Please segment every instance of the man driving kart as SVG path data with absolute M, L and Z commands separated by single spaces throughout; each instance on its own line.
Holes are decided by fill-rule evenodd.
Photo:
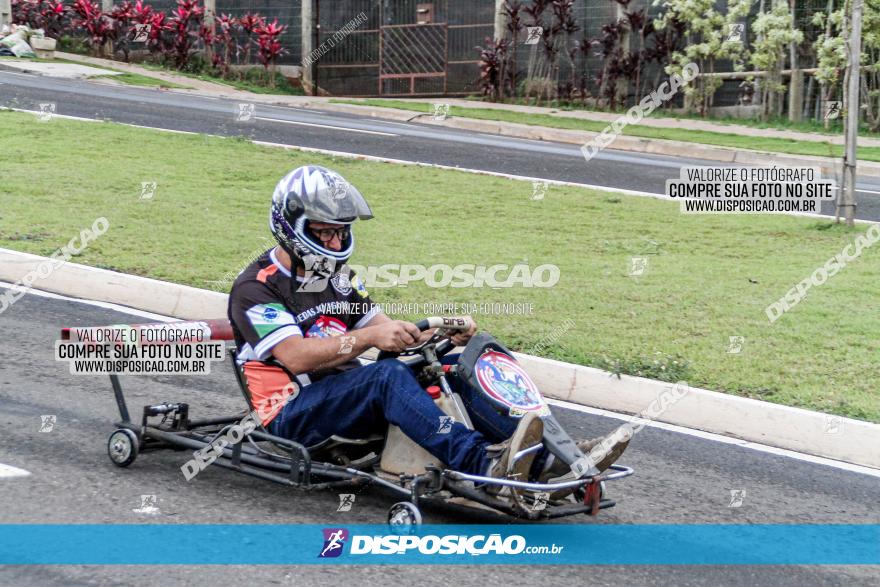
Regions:
M 355 250 L 351 224 L 374 217 L 360 192 L 335 172 L 315 165 L 295 169 L 278 182 L 272 198 L 269 226 L 278 244 L 245 268 L 234 283 L 230 294 L 228 314 L 233 326 L 239 361 L 243 365 L 254 405 L 283 386 L 260 366 L 273 357 L 295 376 L 303 387 L 276 413 L 262 421 L 270 433 L 310 446 L 335 435 L 357 439 L 384 432 L 390 422 L 400 428 L 407 436 L 452 469 L 471 474 L 510 479 L 543 481 L 566 474 L 568 467 L 545 449 L 530 453 L 513 463 L 512 455 L 542 441 L 543 420 L 531 411 L 519 418 L 496 411 L 479 392 L 453 374 L 449 376 L 450 385 L 461 397 L 476 430 L 458 422 L 439 431 L 446 415 L 420 385 L 411 369 L 397 359 L 386 359 L 363 367 L 356 358 L 370 347 L 397 353 L 429 338 L 434 332 L 422 332 L 410 322 L 391 319 L 372 301 L 359 277 L 345 263 Z M 598 468 L 604 470 L 622 454 L 630 437 L 616 434 Z M 449 336 L 455 345 L 465 345 L 478 328 L 471 318 L 469 330 Z M 586 453 L 603 439 L 578 442 L 578 447 Z M 519 506 L 516 492 L 511 492 L 511 499 Z

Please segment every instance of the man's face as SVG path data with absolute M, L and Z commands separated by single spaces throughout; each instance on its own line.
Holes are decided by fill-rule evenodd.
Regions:
M 340 237 L 340 231 L 347 231 L 351 229 L 348 225 L 336 224 L 317 222 L 310 222 L 308 229 L 312 237 L 319 241 L 326 248 L 335 251 L 341 251 L 345 236 Z

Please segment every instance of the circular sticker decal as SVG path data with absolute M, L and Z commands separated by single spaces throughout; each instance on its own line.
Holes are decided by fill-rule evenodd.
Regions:
M 481 355 L 476 362 L 475 369 L 478 381 L 482 388 L 493 398 L 515 411 L 538 411 L 545 407 L 543 399 L 534 383 L 518 363 L 506 354 L 490 350 Z

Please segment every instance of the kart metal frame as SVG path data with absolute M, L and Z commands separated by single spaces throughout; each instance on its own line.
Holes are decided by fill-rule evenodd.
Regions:
M 375 444 L 379 450 L 343 466 L 315 459 L 326 447 L 326 442 L 313 448 L 273 435 L 259 426 L 240 441 L 216 451 L 217 457 L 212 464 L 254 477 L 308 491 L 374 485 L 390 490 L 405 500 L 394 505 L 389 512 L 389 522 L 396 525 L 421 524 L 420 504 L 424 501 L 444 502 L 456 497 L 461 505 L 486 508 L 515 517 L 533 520 L 555 518 L 579 514 L 597 515 L 599 510 L 613 507 L 616 502 L 604 496 L 605 481 L 618 480 L 633 474 L 633 468 L 617 465 L 598 475 L 557 483 L 534 483 L 486 477 L 430 466 L 424 474 L 402 474 L 396 479 L 388 473 L 380 474 L 377 469 L 384 437 L 362 440 L 336 439 L 335 446 Z M 232 416 L 191 420 L 187 403 L 167 403 L 144 406 L 140 422 L 132 422 L 119 376 L 111 374 L 110 379 L 120 417 L 108 441 L 108 453 L 113 463 L 121 467 L 128 467 L 140 453 L 159 450 L 196 451 L 209 447 L 243 419 L 249 411 Z M 484 489 L 491 486 L 521 489 L 524 501 L 532 506 L 525 512 Z M 544 503 L 536 502 L 537 492 L 547 494 L 566 488 L 574 488 L 575 501 L 549 500 Z M 249 398 L 244 377 L 235 360 L 235 350 L 229 350 L 237 380 L 245 399 Z M 516 453 L 515 460 L 541 447 L 537 445 Z M 268 443 L 272 451 L 257 443 Z

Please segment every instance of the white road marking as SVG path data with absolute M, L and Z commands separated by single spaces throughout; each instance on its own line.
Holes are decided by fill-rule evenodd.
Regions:
M 700 438 L 721 443 L 735 445 L 740 447 L 830 467 L 880 478 L 880 470 L 872 468 L 827 458 L 775 447 L 717 434 L 656 421 L 647 421 L 647 426 Z M 561 400 L 545 399 L 549 404 L 584 413 L 629 421 L 633 416 L 596 408 L 584 406 Z M 639 419 L 639 423 L 646 421 Z
M 713 433 L 650 420 L 646 425 L 652 427 L 726 444 L 734 445 L 749 449 L 830 467 L 880 478 L 880 470 L 799 452 L 787 449 L 783 449 Z M 180 319 L 135 309 L 107 302 L 77 298 L 31 289 L 30 294 L 55 299 L 78 303 L 112 310 L 153 320 L 169 322 Z M 580 405 L 565 401 L 546 398 L 549 404 L 584 413 L 608 417 L 625 421 L 631 420 L 632 416 L 625 414 Z M 10 283 L 0 282 L 0 287 L 11 287 Z
M 332 125 L 287 120 L 263 117 L 254 117 L 258 120 L 284 123 L 289 124 L 322 128 L 337 130 L 341 130 L 359 133 L 386 136 L 399 136 L 398 134 L 376 131 L 357 129 Z
M 48 114 L 44 112 L 31 110 L 7 107 L 0 107 L 0 110 L 5 110 L 28 113 L 39 116 L 45 116 L 48 118 L 59 118 L 73 120 L 92 122 L 104 122 L 103 120 L 59 114 L 53 112 Z
M 29 471 L 8 465 L 0 463 L 0 479 L 6 478 L 23 477 L 28 476 L 31 474 Z

